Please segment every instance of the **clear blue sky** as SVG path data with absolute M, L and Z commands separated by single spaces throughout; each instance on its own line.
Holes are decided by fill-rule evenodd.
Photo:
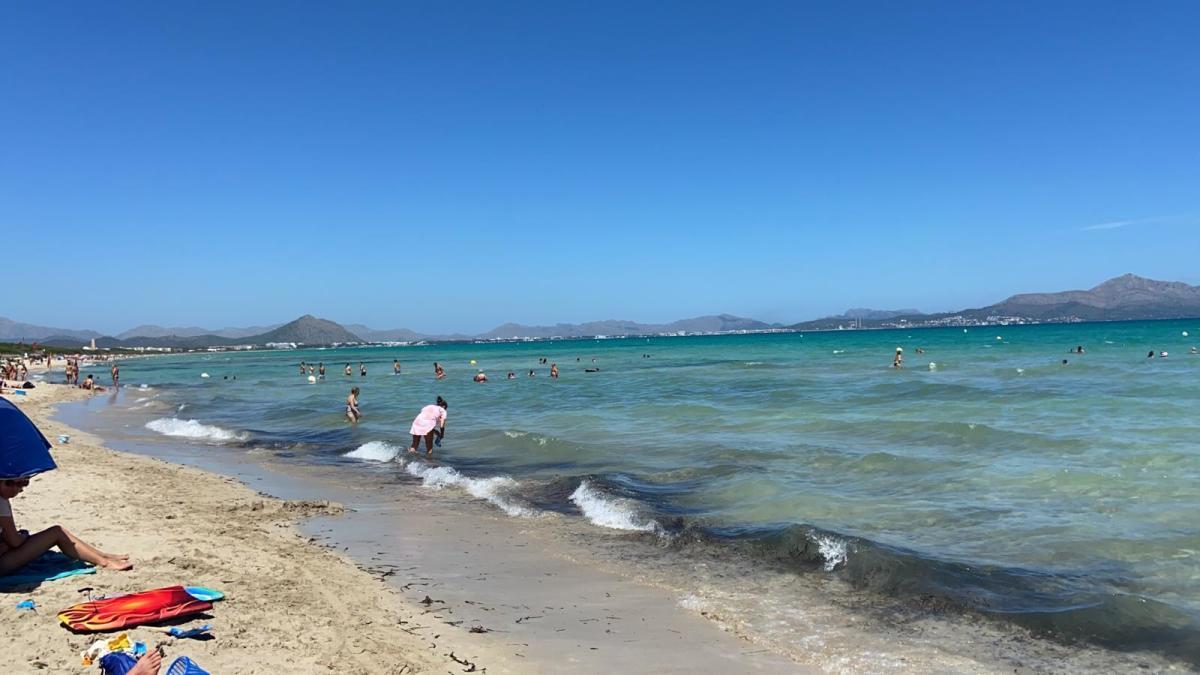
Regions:
M 140 323 L 215 327 L 283 321 L 305 313 L 382 328 L 478 332 L 508 320 L 534 324 L 612 318 L 657 322 L 722 311 L 788 323 L 858 306 L 938 310 L 984 305 L 1016 292 L 1087 287 L 1123 272 L 1200 283 L 1200 4 L 1193 2 L 888 2 L 847 3 L 288 2 L 14 3 L 0 22 L 0 218 L 7 278 L 0 315 L 27 322 L 116 332 Z

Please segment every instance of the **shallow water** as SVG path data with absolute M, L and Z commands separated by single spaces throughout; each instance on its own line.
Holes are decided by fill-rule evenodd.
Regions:
M 670 565 L 699 554 L 751 562 L 762 577 L 738 580 L 739 588 L 787 609 L 787 576 L 833 579 L 868 600 L 998 619 L 1070 643 L 1150 650 L 1200 664 L 1200 527 L 1193 516 L 1200 505 L 1200 357 L 1187 354 L 1200 334 L 1200 321 L 635 339 L 211 354 L 134 359 L 122 364 L 124 387 L 115 406 L 140 417 L 124 434 L 266 453 L 278 461 L 350 472 L 386 487 L 402 480 L 485 500 L 517 519 L 549 511 L 604 530 L 635 532 L 656 542 L 656 564 Z M 411 417 L 438 394 L 450 401 L 448 433 L 434 463 L 402 461 Z M 360 386 L 364 422 L 352 427 L 343 418 L 343 401 L 350 386 Z M 296 368 L 300 360 L 326 363 L 328 378 L 311 386 Z M 905 369 L 889 368 L 896 346 L 904 347 Z M 563 375 L 551 381 L 541 356 L 557 363 Z M 478 366 L 492 378 L 483 386 L 469 381 Z M 444 363 L 447 380 L 433 380 L 432 362 Z M 754 630 L 786 632 L 787 619 Z M 403 363 L 403 375 L 391 375 L 393 358 Z M 1150 350 L 1171 352 L 1168 358 L 1145 358 Z M 710 603 L 721 583 L 708 580 Z M 358 362 L 367 363 L 368 377 L 357 376 Z M 340 374 L 349 361 L 357 374 Z

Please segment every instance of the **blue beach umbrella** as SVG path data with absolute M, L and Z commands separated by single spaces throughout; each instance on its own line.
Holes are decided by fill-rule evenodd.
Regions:
M 51 445 L 28 417 L 8 400 L 0 398 L 0 479 L 26 478 L 56 468 L 56 464 L 51 457 L 49 451 Z

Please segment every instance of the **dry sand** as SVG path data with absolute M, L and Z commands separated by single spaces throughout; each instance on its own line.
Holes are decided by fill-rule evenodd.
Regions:
M 169 659 L 186 654 L 212 673 L 338 672 L 365 673 L 465 672 L 469 661 L 481 670 L 489 664 L 489 645 L 470 641 L 467 631 L 445 634 L 444 626 L 341 555 L 308 542 L 294 527 L 299 519 L 318 514 L 337 514 L 343 507 L 331 503 L 281 501 L 261 495 L 232 479 L 158 460 L 113 451 L 101 446 L 97 439 L 48 419 L 53 404 L 90 395 L 74 387 L 41 385 L 24 396 L 9 396 L 52 439 L 66 432 L 72 441 L 53 450 L 58 469 L 34 478 L 25 492 L 12 501 L 18 526 L 34 531 L 58 523 L 106 551 L 130 553 L 136 566 L 131 572 L 98 571 L 18 592 L 0 592 L 0 640 L 4 673 L 84 672 L 79 655 L 98 635 L 74 635 L 59 625 L 54 615 L 60 610 L 86 598 L 77 589 L 92 586 L 94 595 L 116 595 L 176 584 L 209 586 L 226 592 L 227 599 L 216 604 L 207 622 L 214 626 L 214 641 L 176 640 L 142 627 L 129 630 L 130 638 L 152 644 L 164 643 Z M 36 601 L 37 612 L 16 610 L 15 604 L 28 598 Z

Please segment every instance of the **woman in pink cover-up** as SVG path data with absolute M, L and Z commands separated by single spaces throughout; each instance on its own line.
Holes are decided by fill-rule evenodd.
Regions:
M 424 437 L 427 456 L 432 454 L 435 437 L 439 445 L 444 435 L 448 404 L 442 397 L 438 396 L 435 404 L 424 406 L 413 422 L 410 431 L 412 442 L 409 453 L 417 453 L 420 438 Z

